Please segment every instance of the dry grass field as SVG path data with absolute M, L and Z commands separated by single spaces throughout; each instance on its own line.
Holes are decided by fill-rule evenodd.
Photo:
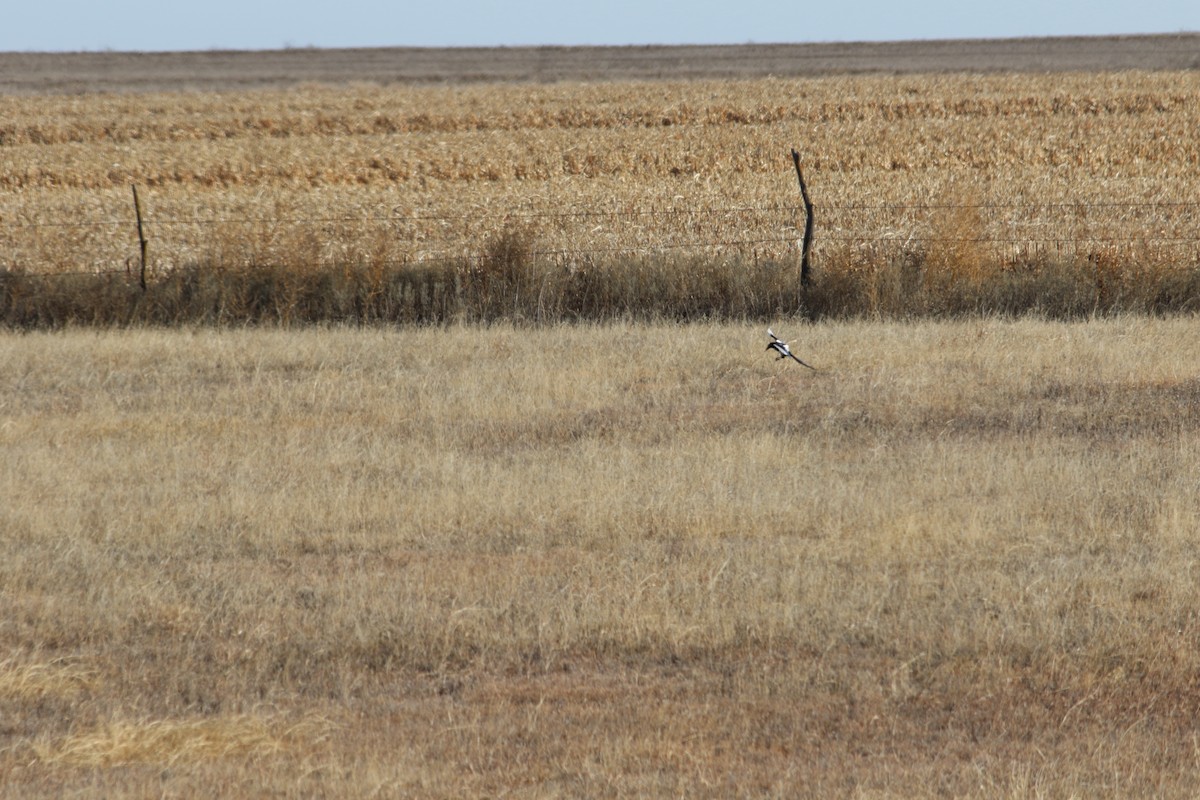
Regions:
M 984 73 L 1009 43 L 969 72 L 879 73 L 878 51 L 869 74 L 759 73 L 739 61 L 698 76 L 660 51 L 607 53 L 634 72 L 592 82 L 579 53 L 507 52 L 493 75 L 474 74 L 481 53 L 453 53 L 454 79 L 388 78 L 396 53 L 357 53 L 374 65 L 360 83 L 320 83 L 349 69 L 332 54 L 309 83 L 271 78 L 297 51 L 258 59 L 239 81 L 242 56 L 73 57 L 1 56 L 0 169 L 0 796 L 761 797 L 1193 797 L 1200 774 L 1200 220 L 1200 71 L 1173 61 L 1162 70 Z M 789 148 L 799 148 L 817 208 L 814 285 L 798 295 L 799 201 Z M 147 287 L 141 290 L 130 184 L 138 184 L 149 239 Z M 816 372 L 765 353 L 767 323 L 788 337 Z M 111 65 L 79 84 L 73 63 Z M 1045 42 L 1059 68 L 1086 63 Z M 759 67 L 796 54 L 764 47 Z
M 0 787 L 6 796 L 518 796 L 1193 797 L 1200 772 L 1200 550 L 1200 359 L 1195 320 L 1125 317 L 1074 324 L 1029 320 L 787 325 L 816 372 L 773 360 L 759 325 L 730 324 L 381 329 L 72 331 L 0 336 L 0 652 Z

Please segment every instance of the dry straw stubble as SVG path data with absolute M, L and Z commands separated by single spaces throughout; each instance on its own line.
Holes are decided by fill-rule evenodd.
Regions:
M 5 212 L 0 229 L 10 273 L 122 271 L 136 251 L 128 184 L 144 185 L 153 272 L 159 278 L 190 267 L 228 275 L 250 266 L 274 276 L 272 306 L 289 307 L 314 272 L 336 283 L 345 272 L 388 276 L 405 286 L 409 269 L 445 269 L 444 287 L 511 230 L 532 231 L 536 270 L 590 270 L 620 284 L 615 264 L 636 260 L 665 274 L 712 269 L 718 285 L 746 267 L 795 262 L 800 222 L 787 148 L 800 147 L 819 212 L 815 259 L 826 283 L 811 304 L 820 313 L 942 313 L 966 307 L 1076 315 L 1098 310 L 1188 310 L 1195 307 L 1195 215 L 1188 212 L 1197 190 L 1195 73 L 868 76 L 819 79 L 420 87 L 317 87 L 242 93 L 5 97 L 0 174 Z M 351 284 L 352 303 L 306 310 L 316 317 L 434 317 L 410 288 L 381 308 L 377 280 Z M 972 291 L 942 288 L 938 254 L 970 247 Z M 565 316 L 581 313 L 570 284 L 540 292 Z M 433 305 L 470 315 L 470 299 L 451 293 Z M 676 315 L 710 313 L 681 303 Z

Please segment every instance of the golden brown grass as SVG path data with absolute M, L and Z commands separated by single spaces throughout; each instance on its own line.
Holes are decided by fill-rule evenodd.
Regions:
M 1076 74 L 873 76 L 726 81 L 321 87 L 253 92 L 0 97 L 0 266 L 22 272 L 122 271 L 138 262 L 130 183 L 142 186 L 153 279 L 192 264 L 215 270 L 256 266 L 295 271 L 382 267 L 474 257 L 513 226 L 532 233 L 535 248 L 555 269 L 585 271 L 616 260 L 692 258 L 691 266 L 735 258 L 742 264 L 794 261 L 802 223 L 788 149 L 800 149 L 818 210 L 815 264 L 831 285 L 859 287 L 848 313 L 910 313 L 917 307 L 950 312 L 970 305 L 961 290 L 931 303 L 891 302 L 887 285 L 904 284 L 905 264 L 934 274 L 999 279 L 1065 264 L 1097 297 L 1060 303 L 1122 310 L 1188 306 L 1157 290 L 1167 272 L 1197 266 L 1200 106 L 1199 73 L 1191 71 Z M 1155 285 L 1150 298 L 1126 304 L 1110 281 Z M 1054 274 L 1025 295 L 1053 292 Z M 984 305 L 1001 313 L 1016 301 L 1002 298 Z
M 312 746 L 314 737 L 300 735 L 311 730 L 320 730 L 324 726 L 312 722 L 289 725 L 281 734 L 272 733 L 267 721 L 255 714 L 184 721 L 145 720 L 109 722 L 99 729 L 70 735 L 51 745 L 33 745 L 33 751 L 38 762 L 69 767 L 109 768 L 142 763 L 171 766 L 177 764 L 226 759 L 251 755 L 266 757 L 277 755 L 296 744 L 293 740 L 301 738 L 300 746 Z
M 1070 325 L 1044 322 L 832 323 L 783 330 L 819 372 L 772 360 L 759 326 L 734 325 L 265 331 L 223 330 L 76 332 L 0 336 L 0 607 L 0 787 L 11 796 L 112 795 L 563 796 L 1192 797 L 1200 768 L 1197 532 L 1200 528 L 1200 363 L 1194 319 L 1118 318 Z

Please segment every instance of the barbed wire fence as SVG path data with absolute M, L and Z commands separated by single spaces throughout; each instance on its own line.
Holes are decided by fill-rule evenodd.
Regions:
M 277 240 L 304 233 L 322 238 L 328 246 L 346 246 L 367 235 L 391 237 L 393 256 L 378 263 L 393 268 L 454 260 L 468 263 L 484 258 L 486 236 L 508 225 L 561 233 L 538 237 L 528 255 L 560 261 L 675 255 L 739 254 L 752 260 L 799 257 L 804 217 L 796 205 L 779 203 L 714 207 L 669 206 L 640 209 L 511 209 L 454 214 L 407 209 L 374 214 L 174 216 L 145 211 L 138 201 L 129 217 L 32 221 L 0 217 L 0 269 L 51 280 L 79 275 L 124 275 L 143 282 L 185 265 L 203 265 L 208 254 L 194 243 L 253 229 L 266 230 Z M 832 249 L 874 248 L 879 251 L 966 244 L 987 248 L 999 262 L 1014 262 L 1038 252 L 1070 257 L 1104 251 L 1173 253 L 1180 261 L 1200 261 L 1200 202 L 1066 202 L 1038 203 L 816 203 L 816 269 Z M 979 215 L 979 229 L 962 233 L 931 222 L 931 218 L 963 212 Z M 644 227 L 647 220 L 674 232 L 669 238 L 638 241 L 627 232 Z M 338 256 L 310 257 L 279 266 L 312 268 L 335 263 Z M 576 244 L 562 243 L 578 230 L 587 230 L 591 240 Z M 223 263 L 223 269 L 255 268 L 254 259 L 248 255 L 246 264 Z

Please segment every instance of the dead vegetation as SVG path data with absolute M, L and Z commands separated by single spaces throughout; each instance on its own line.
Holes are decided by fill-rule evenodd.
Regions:
M 1197 80 L 1195 72 L 1096 75 L 918 76 L 420 88 L 359 86 L 238 93 L 0 97 L 0 313 L 11 331 L 0 336 L 0 788 L 5 795 L 597 796 L 1192 797 L 1198 775 L 1197 558 L 1200 392 L 1194 318 L 1197 300 Z M 798 223 L 788 146 L 802 146 L 819 216 L 813 289 L 796 299 Z M 784 331 L 817 373 L 772 361 L 756 319 L 797 313 Z M 139 289 L 129 183 L 145 187 L 152 279 Z
M 769 316 L 801 309 L 792 293 L 782 300 L 766 269 L 795 268 L 802 221 L 787 149 L 799 146 L 819 213 L 814 256 L 818 285 L 803 310 L 825 316 L 1030 312 L 1062 316 L 1114 311 L 1194 311 L 1200 260 L 1194 205 L 1200 184 L 1196 72 L 1041 75 L 914 75 L 678 82 L 305 88 L 256 92 L 0 97 L 0 239 L 7 324 L 205 321 L 223 314 L 178 301 L 179 284 L 199 284 L 220 309 L 252 319 L 604 319 L 627 314 L 629 263 L 647 280 L 637 288 L 650 304 L 682 271 L 676 298 L 645 317 Z M 142 186 L 152 282 L 163 285 L 134 312 L 122 294 L 137 271 L 137 247 L 129 185 Z M 490 247 L 516 235 L 528 257 L 503 273 L 511 286 L 474 297 L 463 275 L 484 273 Z M 321 296 L 324 284 L 344 297 L 298 309 L 295 297 Z M 687 299 L 696 293 L 719 297 L 734 284 L 727 310 Z M 64 277 L 50 290 L 32 276 L 69 273 L 101 278 Z M 237 298 L 271 290 L 270 311 Z M 617 298 L 612 306 L 598 306 L 580 296 Z M 751 299 L 736 286 L 768 286 Z M 91 308 L 96 296 L 107 297 L 105 314 Z
M 0 632 L 0 784 L 13 794 L 275 793 L 406 796 L 715 796 L 1191 796 L 1197 773 L 1197 560 L 1200 394 L 1193 320 L 1117 319 L 1086 322 L 827 323 L 788 331 L 820 373 L 773 362 L 757 325 L 632 325 L 370 330 L 212 330 L 37 333 L 0 337 L 0 495 L 0 602 L 7 611 Z

